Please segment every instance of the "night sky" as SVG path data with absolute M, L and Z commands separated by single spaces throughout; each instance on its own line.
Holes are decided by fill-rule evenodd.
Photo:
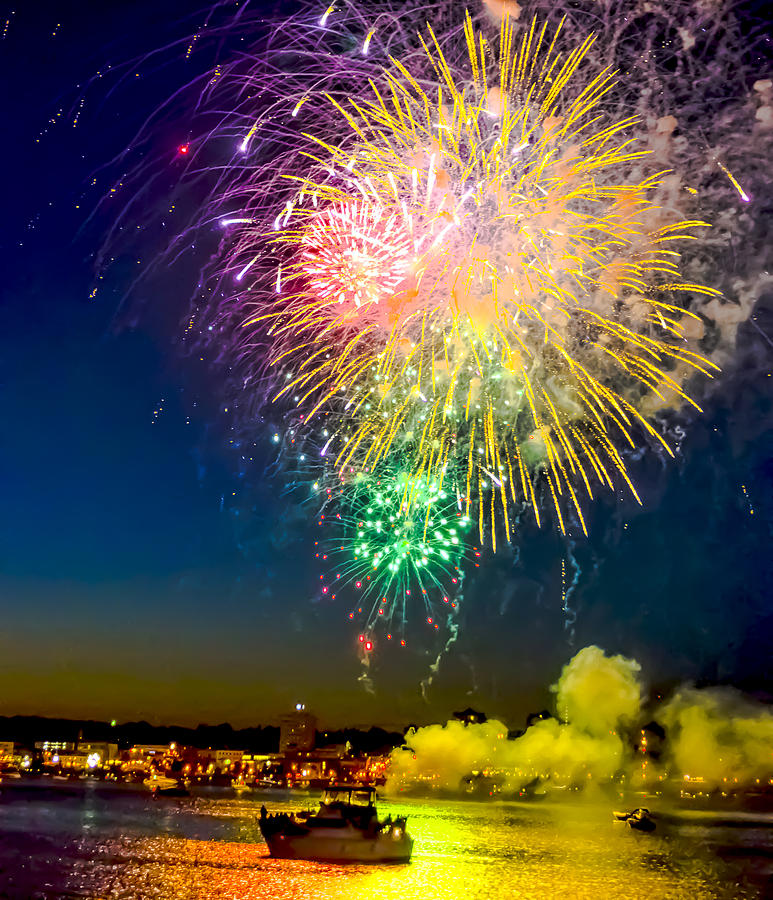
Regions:
M 638 658 L 647 683 L 665 686 L 684 679 L 735 684 L 751 692 L 770 690 L 773 629 L 771 526 L 773 515 L 773 291 L 761 300 L 752 323 L 741 326 L 737 359 L 704 400 L 705 416 L 687 419 L 678 459 L 664 466 L 651 452 L 631 466 L 645 506 L 604 494 L 587 512 L 590 537 L 569 540 L 524 524 L 517 554 L 484 559 L 466 580 L 461 632 L 423 702 L 418 688 L 438 650 L 417 633 L 406 650 L 377 648 L 370 671 L 376 694 L 365 692 L 346 604 L 319 603 L 313 545 L 314 519 L 266 473 L 240 479 L 217 369 L 179 352 L 177 336 L 187 297 L 167 279 L 148 283 L 125 300 L 133 261 L 126 257 L 92 299 L 95 253 L 117 207 L 96 203 L 120 167 L 103 167 L 121 151 L 145 117 L 181 82 L 180 66 L 139 65 L 140 77 L 91 89 L 77 126 L 56 111 L 70 109 L 81 85 L 97 71 L 137 58 L 183 33 L 193 3 L 83 2 L 0 4 L 0 27 L 15 8 L 0 50 L 4 73 L 3 214 L 0 224 L 0 475 L 2 482 L 0 533 L 0 713 L 197 722 L 266 723 L 301 699 L 329 725 L 435 721 L 468 704 L 520 726 L 526 713 L 549 703 L 548 687 L 575 650 L 590 643 Z M 572 630 L 561 610 L 561 559 L 573 577 L 572 556 L 582 572 L 570 602 L 578 617 Z M 170 184 L 175 176 L 175 148 L 187 133 L 172 120 L 156 139 L 155 153 L 168 152 Z M 266 423 L 255 422 L 252 438 L 259 457 L 270 440 Z

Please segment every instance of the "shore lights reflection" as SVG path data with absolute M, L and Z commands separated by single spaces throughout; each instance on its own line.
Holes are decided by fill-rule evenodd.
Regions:
M 417 845 L 411 864 L 394 866 L 340 866 L 302 861 L 270 859 L 254 832 L 254 804 L 217 800 L 196 810 L 197 828 L 205 827 L 206 821 L 229 825 L 234 840 L 215 840 L 165 836 L 103 840 L 82 852 L 94 851 L 80 865 L 80 876 L 69 887 L 93 896 L 179 900 L 213 900 L 229 896 L 247 900 L 306 898 L 377 898 L 385 900 L 496 900 L 500 898 L 675 897 L 707 898 L 759 896 L 729 853 L 724 860 L 717 849 L 738 839 L 740 828 L 725 829 L 704 814 L 679 814 L 666 832 L 640 838 L 628 829 L 615 829 L 605 804 L 555 802 L 550 800 L 542 804 L 421 802 L 389 804 L 392 814 L 406 814 Z M 770 852 L 770 830 L 745 828 L 742 842 L 752 856 L 756 846 Z M 178 810 L 167 824 L 173 829 L 189 827 L 192 810 Z

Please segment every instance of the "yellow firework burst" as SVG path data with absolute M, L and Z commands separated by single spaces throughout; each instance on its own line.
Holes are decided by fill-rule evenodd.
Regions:
M 499 521 L 509 539 L 515 510 L 526 502 L 540 518 L 535 479 L 544 478 L 562 531 L 570 508 L 585 529 L 579 494 L 622 478 L 636 497 L 620 447 L 647 437 L 669 447 L 641 409 L 648 394 L 692 403 L 684 387 L 691 374 L 716 368 L 688 346 L 686 322 L 697 317 L 678 304 L 679 292 L 717 294 L 713 289 L 681 280 L 675 243 L 691 238 L 700 221 L 684 221 L 657 206 L 653 197 L 664 173 L 644 175 L 640 160 L 646 155 L 624 136 L 634 120 L 604 123 L 601 102 L 615 82 L 610 70 L 583 79 L 583 64 L 592 36 L 562 58 L 552 38 L 535 21 L 517 36 L 514 22 L 505 16 L 496 42 L 488 42 L 467 17 L 464 28 L 466 51 L 461 62 L 449 60 L 431 28 L 421 40 L 427 64 L 420 78 L 396 58 L 366 99 L 334 100 L 334 137 L 307 135 L 316 145 L 306 175 L 287 174 L 297 182 L 298 193 L 276 220 L 272 243 L 284 260 L 275 284 L 280 296 L 269 311 L 261 305 L 246 325 L 269 321 L 275 349 L 272 363 L 285 373 L 284 394 L 294 397 L 307 422 L 324 412 L 340 422 L 333 449 L 341 470 L 372 468 L 395 449 L 412 458 L 414 478 L 453 479 L 460 503 L 476 507 L 482 539 L 487 526 L 494 544 Z

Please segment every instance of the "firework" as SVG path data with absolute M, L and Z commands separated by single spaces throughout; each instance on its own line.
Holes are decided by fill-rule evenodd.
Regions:
M 456 614 L 462 563 L 467 552 L 465 535 L 472 522 L 451 494 L 439 482 L 413 478 L 393 464 L 368 475 L 360 473 L 340 491 L 334 493 L 328 488 L 328 498 L 319 517 L 320 537 L 317 541 L 317 557 L 326 569 L 320 576 L 323 594 L 334 599 L 338 591 L 345 590 L 357 598 L 349 619 L 362 621 L 366 634 L 379 626 L 384 629 L 387 638 L 403 640 L 411 602 L 421 604 L 428 627 L 438 631 L 445 617 Z
M 636 4 L 616 3 L 600 19 L 593 3 L 572 5 L 562 30 L 559 8 L 547 12 L 547 23 L 520 21 L 518 3 L 488 0 L 465 15 L 456 4 L 357 3 L 344 0 L 267 23 L 241 14 L 206 32 L 210 41 L 250 34 L 260 52 L 239 54 L 208 72 L 194 101 L 213 130 L 194 128 L 173 143 L 181 184 L 207 198 L 187 226 L 179 222 L 184 203 L 165 206 L 177 236 L 164 263 L 214 233 L 218 242 L 199 247 L 212 261 L 204 267 L 183 339 L 197 354 L 224 361 L 228 404 L 250 446 L 259 440 L 254 423 L 269 420 L 283 475 L 295 497 L 326 497 L 318 546 L 324 592 L 355 593 L 365 636 L 380 622 L 399 632 L 412 605 L 432 619 L 465 562 L 468 521 L 476 524 L 480 541 L 511 539 L 525 509 L 569 532 L 585 528 L 583 509 L 599 488 L 627 487 L 638 500 L 626 461 L 645 441 L 668 453 L 666 412 L 690 403 L 692 376 L 717 369 L 697 352 L 707 320 L 723 330 L 718 292 L 698 284 L 707 268 L 698 251 L 682 261 L 679 254 L 704 223 L 679 211 L 703 202 L 706 192 L 735 189 L 744 204 L 755 192 L 745 170 L 739 182 L 720 158 L 690 142 L 670 137 L 679 124 L 703 119 L 715 106 L 715 95 L 671 78 L 676 65 L 700 66 L 700 56 L 671 43 L 667 56 L 640 53 L 634 32 L 619 33 L 608 24 L 638 17 Z M 676 158 L 695 186 L 648 164 L 647 145 L 659 165 Z M 734 128 L 728 128 L 720 157 L 739 172 Z M 601 41 L 572 42 L 592 17 L 604 30 Z M 740 98 L 750 80 L 725 66 L 723 77 Z M 732 48 L 736 30 L 714 30 Z M 632 109 L 647 110 L 646 123 L 627 117 Z M 657 0 L 655 18 L 672 14 Z M 457 545 L 443 529 L 455 522 Z M 377 510 L 390 507 L 389 529 Z M 202 48 L 186 43 L 186 58 Z
M 379 301 L 387 302 L 396 294 L 399 286 L 407 276 L 412 260 L 411 238 L 397 215 L 386 216 L 383 209 L 354 200 L 327 208 L 312 220 L 301 238 L 300 266 L 310 293 L 318 298 L 318 315 L 328 314 L 330 307 L 341 307 L 342 319 L 355 316 L 360 323 Z
M 271 224 L 246 219 L 235 244 L 234 260 L 262 244 L 276 254 L 277 272 L 270 308 L 258 280 L 247 330 L 268 333 L 274 345 L 270 362 L 282 386 L 275 397 L 290 397 L 307 426 L 324 413 L 339 472 L 369 471 L 399 451 L 414 482 L 449 484 L 496 546 L 497 521 L 508 538 L 523 503 L 531 506 L 539 523 L 538 481 L 546 483 L 559 527 L 564 531 L 567 507 L 585 530 L 580 495 L 622 480 L 638 500 L 620 446 L 635 447 L 643 436 L 671 449 L 640 408 L 648 395 L 691 402 L 684 385 L 697 370 L 707 375 L 714 366 L 687 346 L 685 321 L 697 318 L 676 301 L 681 293 L 713 295 L 717 291 L 681 280 L 674 243 L 691 238 L 700 221 L 682 221 L 658 208 L 653 197 L 664 173 L 631 179 L 632 168 L 645 154 L 623 136 L 633 120 L 602 124 L 599 103 L 615 82 L 607 70 L 582 85 L 577 72 L 593 41 L 590 37 L 563 58 L 556 50 L 556 36 L 534 22 L 517 36 L 512 19 L 505 14 L 496 43 L 485 41 L 466 16 L 464 60 L 450 60 L 431 26 L 420 38 L 429 84 L 396 58 L 371 85 L 372 98 L 328 99 L 337 116 L 331 134 L 308 134 L 308 174 L 284 173 L 294 192 Z

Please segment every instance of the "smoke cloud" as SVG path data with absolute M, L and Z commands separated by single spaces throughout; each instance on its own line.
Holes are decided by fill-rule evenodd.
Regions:
M 539 719 L 517 738 L 509 739 L 507 726 L 498 720 L 468 725 L 456 720 L 417 729 L 407 734 L 405 747 L 393 751 L 387 784 L 387 792 L 466 791 L 481 787 L 483 794 L 497 789 L 507 793 L 530 789 L 542 791 L 555 787 L 588 787 L 620 778 L 621 784 L 653 780 L 675 788 L 688 782 L 730 790 L 773 780 L 773 711 L 730 688 L 697 689 L 685 685 L 654 712 L 654 718 L 666 731 L 665 744 L 652 756 L 652 746 L 641 740 L 640 721 L 653 719 L 653 710 L 643 710 L 639 663 L 623 656 L 609 656 L 597 645 L 581 649 L 563 669 L 552 689 L 555 695 L 558 718 Z
M 466 784 L 492 784 L 506 791 L 519 790 L 538 779 L 541 783 L 568 786 L 609 779 L 625 764 L 629 752 L 618 731 L 618 725 L 636 719 L 640 708 L 639 664 L 622 656 L 609 657 L 597 646 L 583 648 L 564 668 L 554 689 L 559 713 L 565 720 L 547 719 L 537 721 L 520 737 L 509 741 L 507 726 L 496 720 L 467 726 L 458 721 L 424 727 L 409 733 L 406 739 L 408 747 L 393 751 L 387 791 L 432 789 L 457 791 Z
M 692 687 L 681 687 L 658 714 L 658 719 L 667 729 L 669 758 L 675 770 L 692 780 L 700 779 L 710 788 L 750 784 L 769 779 L 773 771 L 773 710 L 754 702 L 732 688 L 709 688 L 700 690 Z
M 423 787 L 428 789 L 456 791 L 460 786 L 464 778 L 496 767 L 507 748 L 507 727 L 499 721 L 490 720 L 485 723 L 466 726 L 461 721 L 451 720 L 445 725 L 432 725 L 420 728 L 410 733 L 407 737 L 410 749 L 403 748 L 393 751 L 387 787 L 388 791 Z
M 601 648 L 592 645 L 580 650 L 563 669 L 557 683 L 551 689 L 556 692 L 557 706 L 559 717 L 591 735 L 604 735 L 615 729 L 620 721 L 635 722 L 640 713 L 641 689 L 638 679 L 640 665 L 634 660 L 620 656 L 608 657 Z

